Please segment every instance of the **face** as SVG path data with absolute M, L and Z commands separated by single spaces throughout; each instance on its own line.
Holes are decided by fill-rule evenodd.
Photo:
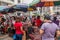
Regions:
M 21 20 L 18 18 L 16 18 L 16 21 L 19 22 Z
M 31 26 L 32 25 L 30 21 L 28 22 L 28 26 Z

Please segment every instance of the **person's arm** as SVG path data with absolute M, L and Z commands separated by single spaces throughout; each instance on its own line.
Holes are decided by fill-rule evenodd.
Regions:
M 40 29 L 40 35 L 42 36 L 44 32 L 44 30 Z
M 56 37 L 58 38 L 60 35 L 60 30 L 58 26 L 56 24 L 57 29 L 56 30 Z
M 21 29 L 23 32 L 23 27 L 21 25 Z
M 20 28 L 23 33 L 24 33 L 23 26 L 21 23 L 21 28 Z
M 42 36 L 44 32 L 45 28 L 45 24 L 44 23 L 41 27 L 40 32 L 41 37 Z

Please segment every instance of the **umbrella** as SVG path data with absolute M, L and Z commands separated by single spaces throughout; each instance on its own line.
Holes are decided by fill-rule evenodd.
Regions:
M 24 3 L 20 3 L 18 4 L 13 6 L 14 9 L 19 11 L 23 11 L 26 12 L 28 7 L 28 5 Z
M 5 11 L 3 10 L 9 7 L 5 6 L 0 6 L 0 11 Z
M 4 11 L 10 13 L 14 12 L 16 11 L 12 8 L 7 8 L 5 9 L 4 10 Z
M 41 7 L 46 6 L 44 7 L 52 6 L 56 6 L 60 5 L 60 1 L 51 1 L 47 2 L 40 2 L 34 5 L 34 6 L 39 7 Z

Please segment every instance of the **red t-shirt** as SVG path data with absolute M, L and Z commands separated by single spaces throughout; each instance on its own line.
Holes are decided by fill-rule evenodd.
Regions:
M 37 24 L 35 25 L 39 27 L 41 25 L 42 21 L 40 19 L 36 19 L 35 23 Z
M 23 31 L 21 30 L 22 24 L 21 22 L 15 22 L 14 26 L 16 30 L 16 34 L 23 34 Z

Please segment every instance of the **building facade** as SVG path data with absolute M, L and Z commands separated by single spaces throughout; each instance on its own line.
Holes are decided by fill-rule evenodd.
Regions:
M 60 1 L 60 0 L 41 0 L 41 2 L 52 1 Z
M 5 6 L 6 5 L 13 5 L 13 2 L 8 0 L 0 0 L 0 5 L 4 6 L 3 5 Z
M 4 6 L 7 5 L 15 5 L 21 2 L 19 1 L 21 0 L 0 0 L 0 5 Z

